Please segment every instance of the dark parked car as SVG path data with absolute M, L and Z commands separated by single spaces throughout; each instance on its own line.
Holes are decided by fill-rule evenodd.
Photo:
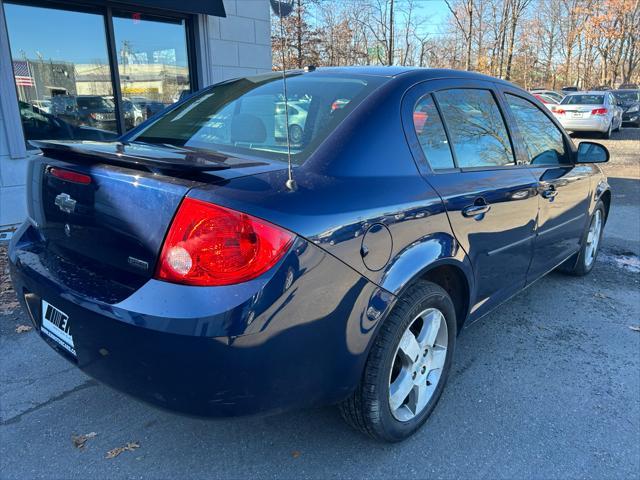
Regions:
M 636 89 L 635 90 L 629 89 L 627 90 L 618 90 L 612 91 L 619 105 L 623 110 L 622 121 L 624 126 L 640 127 L 640 90 Z
M 33 140 L 50 139 L 63 139 L 86 140 L 104 141 L 115 140 L 117 136 L 114 132 L 112 132 L 91 127 L 79 126 L 69 123 L 53 115 L 46 113 L 37 107 L 29 104 L 25 102 L 19 101 L 19 106 L 22 126 L 26 137 Z
M 286 83 L 290 96 L 309 100 L 304 137 L 290 149 L 293 182 L 289 181 L 287 147 L 275 139 L 275 108 L 283 102 L 281 73 L 230 81 L 209 87 L 113 143 L 41 142 L 42 155 L 30 165 L 29 218 L 13 237 L 9 253 L 12 282 L 42 338 L 85 372 L 107 384 L 153 404 L 187 413 L 208 416 L 232 416 L 338 403 L 347 422 L 379 440 L 398 441 L 414 433 L 434 410 L 451 368 L 458 332 L 545 274 L 557 268 L 572 275 L 585 275 L 593 268 L 612 197 L 606 180 L 596 163 L 608 161 L 608 151 L 598 143 L 582 142 L 577 148 L 551 114 L 532 95 L 509 83 L 474 73 L 443 70 L 371 67 L 318 69 L 313 72 L 291 72 Z M 209 128 L 222 122 L 229 128 Z
M 51 98 L 52 106 L 51 113 L 57 117 L 67 122 L 75 125 L 92 127 L 113 132 L 117 131 L 115 115 L 115 106 L 111 100 L 102 96 L 96 95 L 81 95 L 77 96 L 69 95 L 58 95 Z

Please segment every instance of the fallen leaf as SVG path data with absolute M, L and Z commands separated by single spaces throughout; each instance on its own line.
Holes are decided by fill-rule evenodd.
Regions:
M 292 457 L 295 458 L 299 458 L 301 454 L 301 452 L 297 451 L 293 451 L 292 453 Z
M 132 451 L 140 447 L 140 444 L 137 442 L 128 442 L 126 445 L 112 449 L 112 450 L 108 451 L 105 457 L 107 459 L 111 459 L 116 457 L 125 451 Z
M 637 332 L 640 332 L 640 325 L 633 325 L 629 326 L 630 329 Z
M 86 443 L 89 439 L 93 438 L 98 435 L 97 434 L 96 432 L 90 432 L 90 433 L 83 435 L 72 435 L 71 439 L 74 446 L 79 449 L 83 449 Z
M 15 330 L 16 333 L 23 333 L 28 332 L 32 330 L 32 327 L 28 325 L 18 325 Z

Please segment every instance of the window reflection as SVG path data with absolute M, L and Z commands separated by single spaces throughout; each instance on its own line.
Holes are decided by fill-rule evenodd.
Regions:
M 554 165 L 568 162 L 562 134 L 549 118 L 532 103 L 522 98 L 507 94 L 507 101 L 514 116 L 528 153 L 530 163 L 534 165 Z
M 26 140 L 47 139 L 109 139 L 116 137 L 115 106 L 109 99 L 113 94 L 107 51 L 104 22 L 102 15 L 5 3 L 4 7 L 12 57 L 12 63 L 22 123 Z
M 468 167 L 502 166 L 514 164 L 514 158 L 508 134 L 501 114 L 491 92 L 487 90 L 471 89 L 453 89 L 435 94 L 449 131 L 458 162 L 458 166 L 463 168 Z
M 113 19 L 121 91 L 123 98 L 123 113 L 126 130 L 129 130 L 178 100 L 190 91 L 190 83 L 186 39 L 186 28 L 183 20 L 160 19 L 137 13 L 117 12 Z
M 437 110 L 430 95 L 426 95 L 416 105 L 413 115 L 414 126 L 421 146 L 429 164 L 434 169 L 454 168 L 454 164 L 444 128 Z

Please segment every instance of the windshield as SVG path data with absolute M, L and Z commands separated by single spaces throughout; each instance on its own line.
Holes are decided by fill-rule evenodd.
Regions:
M 629 103 L 640 102 L 640 91 L 618 91 L 613 93 L 616 99 L 620 102 L 625 103 Z
M 378 86 L 386 80 L 381 77 L 325 76 L 318 74 L 309 75 L 296 73 L 287 77 L 288 109 L 288 129 L 284 104 L 283 84 L 281 75 L 269 74 L 230 81 L 213 87 L 191 97 L 183 104 L 160 117 L 130 140 L 233 154 L 256 155 L 287 162 L 287 131 L 291 144 L 292 163 L 301 164 L 355 107 Z
M 580 95 L 568 95 L 562 100 L 561 104 L 568 105 L 600 105 L 604 104 L 604 95 L 582 94 Z
M 114 104 L 110 100 L 103 97 L 97 96 L 90 97 L 77 97 L 77 103 L 80 108 L 85 109 L 93 109 L 110 108 L 114 108 Z

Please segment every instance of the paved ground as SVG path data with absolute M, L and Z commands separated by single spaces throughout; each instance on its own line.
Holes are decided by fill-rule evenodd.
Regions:
M 569 278 L 556 274 L 544 278 L 461 335 L 450 382 L 428 425 L 415 437 L 400 445 L 382 445 L 369 440 L 345 427 L 335 409 L 327 408 L 268 417 L 208 421 L 181 417 L 143 405 L 92 381 L 50 350 L 33 332 L 15 333 L 16 326 L 29 323 L 23 313 L 14 309 L 13 294 L 0 277 L 0 478 L 236 478 L 259 477 L 313 478 L 354 477 L 381 478 L 638 478 L 640 474 L 640 333 L 628 328 L 640 322 L 640 130 L 625 130 L 607 143 L 614 156 L 607 168 L 615 195 L 602 255 L 592 274 L 585 278 Z M 140 447 L 111 459 L 105 458 L 107 451 L 134 441 Z M 81 450 L 72 445 L 72 434 L 96 433 Z

